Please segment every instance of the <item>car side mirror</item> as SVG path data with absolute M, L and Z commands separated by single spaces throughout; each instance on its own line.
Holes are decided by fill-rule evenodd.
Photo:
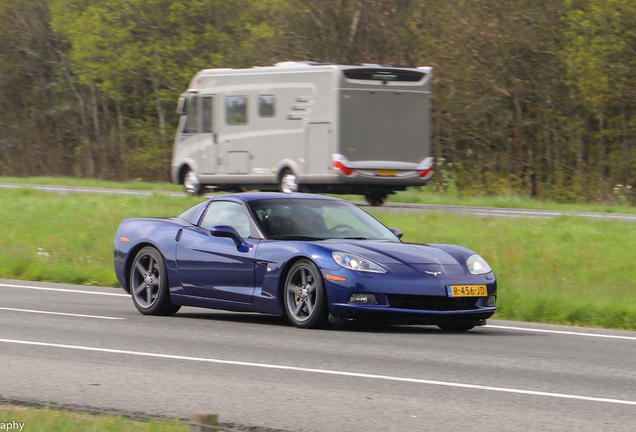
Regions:
M 394 228 L 389 228 L 390 231 L 399 239 L 401 239 L 403 235 L 403 233 L 400 229 Z
M 236 229 L 230 226 L 224 225 L 220 225 L 218 226 L 214 226 L 211 230 L 211 234 L 216 237 L 222 237 L 229 238 L 233 239 L 237 247 L 242 246 L 245 242 L 245 241 L 236 230 Z

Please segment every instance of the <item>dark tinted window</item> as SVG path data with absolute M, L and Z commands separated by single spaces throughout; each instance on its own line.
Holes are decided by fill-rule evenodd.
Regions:
M 399 241 L 387 228 L 374 218 L 356 206 L 347 202 L 339 201 L 312 199 L 290 199 L 274 199 L 251 201 L 249 205 L 262 231 L 268 238 L 277 239 L 292 239 L 296 237 L 307 237 L 319 239 L 342 238 L 385 240 Z
M 392 81 L 399 81 L 416 82 L 421 80 L 425 75 L 425 73 L 415 70 L 411 71 L 407 70 L 387 69 L 350 69 L 342 71 L 347 79 L 365 80 Z

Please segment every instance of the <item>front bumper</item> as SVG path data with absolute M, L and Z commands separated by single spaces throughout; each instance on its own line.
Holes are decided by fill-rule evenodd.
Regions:
M 384 324 L 395 323 L 418 324 L 442 324 L 450 322 L 478 322 L 491 317 L 497 310 L 496 305 L 489 305 L 488 300 L 497 296 L 497 283 L 493 274 L 481 275 L 468 275 L 462 274 L 437 276 L 416 274 L 401 275 L 389 274 L 365 274 L 361 272 L 348 272 L 348 281 L 338 281 L 326 280 L 326 286 L 329 303 L 329 311 L 331 315 L 338 318 L 368 320 Z M 479 297 L 449 297 L 446 287 L 451 285 L 486 285 L 487 296 Z M 352 294 L 373 294 L 376 300 L 374 304 L 356 303 L 349 301 Z M 360 277 L 351 277 L 353 273 Z

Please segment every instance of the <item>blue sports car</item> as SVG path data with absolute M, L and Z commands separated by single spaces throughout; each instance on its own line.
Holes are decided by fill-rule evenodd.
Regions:
M 474 252 L 464 247 L 444 244 L 414 244 L 401 242 L 401 230 L 388 228 L 358 207 L 344 200 L 319 195 L 270 193 L 243 193 L 217 196 L 193 207 L 173 219 L 139 218 L 123 220 L 116 233 L 114 254 L 116 274 L 125 291 L 131 294 L 134 304 L 142 314 L 172 315 L 185 306 L 286 315 L 293 325 L 303 328 L 314 328 L 326 325 L 330 316 L 342 320 L 368 320 L 383 324 L 431 324 L 446 330 L 465 331 L 483 323 L 496 312 L 497 285 L 495 276 L 486 261 Z

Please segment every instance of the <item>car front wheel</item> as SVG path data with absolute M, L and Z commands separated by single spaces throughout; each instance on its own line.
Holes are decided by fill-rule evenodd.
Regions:
M 285 284 L 284 293 L 285 310 L 290 322 L 295 326 L 301 328 L 317 328 L 324 327 L 328 321 L 328 313 L 327 296 L 322 277 L 318 268 L 312 261 L 304 259 L 295 263 L 288 273 Z
M 145 247 L 139 251 L 134 260 L 130 274 L 130 288 L 134 305 L 142 314 L 149 315 L 174 315 L 181 307 L 171 304 L 169 293 L 169 287 L 166 266 L 162 256 L 156 248 L 152 247 Z

